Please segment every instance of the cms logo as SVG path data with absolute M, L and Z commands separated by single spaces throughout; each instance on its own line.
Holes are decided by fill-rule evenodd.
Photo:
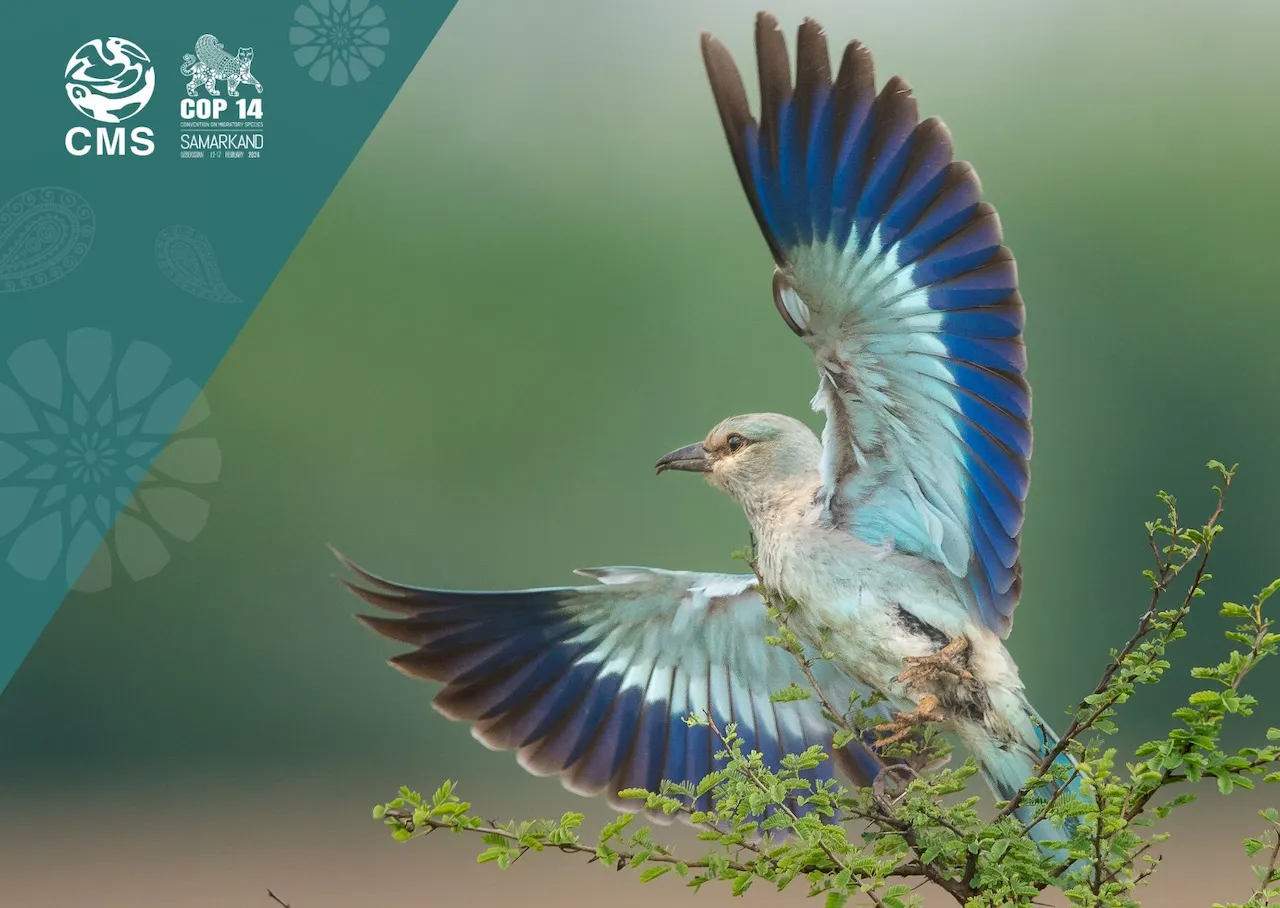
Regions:
M 150 155 L 155 149 L 153 130 L 142 125 L 129 129 L 119 124 L 141 112 L 151 99 L 155 86 L 155 70 L 147 54 L 135 43 L 118 37 L 92 39 L 79 47 L 68 62 L 64 73 L 66 93 L 71 103 L 79 112 L 100 124 L 92 131 L 86 126 L 72 127 L 64 137 L 66 150 L 73 155 Z
M 140 156 L 150 155 L 155 150 L 153 131 L 147 127 L 135 127 L 127 132 L 123 126 L 112 129 L 100 126 L 93 133 L 86 127 L 77 126 L 69 130 L 65 137 L 65 145 L 68 152 L 76 156 L 83 156 L 92 153 L 99 155 L 123 155 L 130 154 Z

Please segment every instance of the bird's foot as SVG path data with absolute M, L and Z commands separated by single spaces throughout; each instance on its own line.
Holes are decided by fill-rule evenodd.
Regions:
M 901 741 L 910 735 L 915 728 L 926 723 L 937 723 L 943 721 L 944 717 L 940 710 L 940 701 L 934 695 L 925 695 L 918 701 L 916 710 L 908 713 L 898 713 L 892 722 L 879 724 L 874 728 L 878 732 L 888 733 L 887 737 L 877 739 L 874 746 L 882 751 L 886 748 Z
M 923 656 L 907 657 L 903 660 L 910 665 L 894 679 L 899 683 L 911 688 L 926 689 L 944 675 L 950 675 L 962 681 L 974 681 L 975 677 L 966 666 L 971 646 L 966 636 L 961 635 L 951 640 L 937 652 Z

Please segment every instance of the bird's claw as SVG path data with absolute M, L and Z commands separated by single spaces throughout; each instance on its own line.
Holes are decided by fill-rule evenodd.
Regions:
M 944 718 L 940 710 L 940 701 L 934 695 L 926 695 L 918 701 L 916 710 L 908 713 L 898 713 L 892 722 L 879 724 L 875 728 L 876 732 L 889 732 L 887 737 L 877 739 L 874 746 L 882 751 L 886 748 L 903 740 L 917 727 L 926 723 L 935 723 L 942 722 Z
M 894 680 L 907 687 L 926 688 L 943 675 L 951 675 L 960 680 L 970 682 L 976 678 L 966 666 L 970 645 L 967 638 L 962 635 L 953 639 L 935 653 L 923 656 L 905 657 L 904 662 L 910 663 Z

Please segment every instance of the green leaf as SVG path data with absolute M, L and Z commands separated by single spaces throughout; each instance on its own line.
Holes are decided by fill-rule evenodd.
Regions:
M 770 696 L 771 702 L 780 703 L 809 700 L 813 697 L 810 692 L 800 687 L 795 682 L 778 691 L 773 692 Z
M 640 873 L 639 878 L 640 882 L 645 883 L 649 882 L 662 876 L 672 870 L 672 865 L 668 864 L 653 864 L 646 868 Z

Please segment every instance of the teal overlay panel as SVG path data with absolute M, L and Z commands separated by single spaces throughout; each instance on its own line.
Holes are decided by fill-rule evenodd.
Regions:
M 210 411 L 201 389 L 447 16 L 454 0 L 222 0 L 214 4 L 65 0 L 59 3 L 8 2 L 0 13 L 0 88 L 6 125 L 0 147 L 0 686 L 3 690 L 70 589 L 89 594 L 118 582 L 139 582 L 156 573 L 203 528 L 208 509 L 200 490 L 219 477 L 222 451 L 200 428 Z

